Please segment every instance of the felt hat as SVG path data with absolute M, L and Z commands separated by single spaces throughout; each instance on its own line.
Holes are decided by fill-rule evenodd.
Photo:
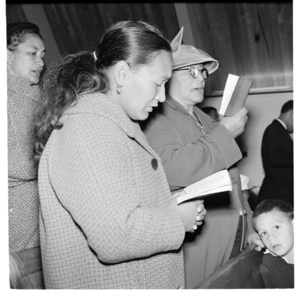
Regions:
M 204 67 L 208 70 L 209 74 L 213 73 L 219 66 L 219 62 L 211 57 L 209 54 L 202 50 L 196 48 L 190 45 L 183 45 L 181 44 L 183 33 L 183 26 L 177 35 L 171 43 L 173 59 L 173 70 L 184 67 L 197 64 L 204 63 Z
M 31 30 L 38 34 L 39 34 L 39 27 L 35 24 L 28 22 L 19 22 L 15 23 L 11 23 L 7 24 L 7 39 L 8 39 L 18 32 L 24 30 L 24 29 Z

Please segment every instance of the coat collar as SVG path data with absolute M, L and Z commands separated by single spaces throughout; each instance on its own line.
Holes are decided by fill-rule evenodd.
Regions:
M 25 81 L 17 77 L 12 75 L 7 72 L 7 90 L 10 90 L 15 92 L 20 95 L 25 96 L 35 101 L 37 101 L 39 100 L 40 90 L 38 85 L 30 85 Z
M 278 121 L 287 131 L 287 126 L 286 125 L 281 119 L 277 118 L 274 120 Z
M 190 116 L 190 114 L 185 110 L 183 106 L 170 96 L 168 94 L 166 101 L 166 103 L 172 107 L 174 109 L 187 115 L 188 116 Z M 197 115 L 201 112 L 203 112 L 195 105 L 193 110 Z
M 174 109 L 183 113 L 187 115 L 189 115 L 189 114 L 184 108 L 181 104 L 174 99 L 168 95 L 166 101 L 164 101 L 168 104 Z
M 96 114 L 109 119 L 116 124 L 130 137 L 134 139 L 141 145 L 150 153 L 154 156 L 157 156 L 155 152 L 149 145 L 138 123 L 133 121 L 128 117 L 123 108 L 110 98 L 105 95 L 101 93 L 95 93 L 91 94 L 87 94 L 81 97 L 78 101 L 76 105 L 67 110 L 64 114 L 64 116 L 73 114 L 86 113 Z

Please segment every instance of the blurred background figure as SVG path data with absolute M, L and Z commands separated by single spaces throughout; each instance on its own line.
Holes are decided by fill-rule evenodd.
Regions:
M 258 195 L 258 203 L 265 199 L 282 199 L 294 206 L 294 190 L 293 165 L 294 167 L 293 158 L 293 141 L 290 135 L 293 131 L 293 100 L 289 100 L 282 106 L 280 115 L 267 127 L 263 135 L 261 150 L 262 160 L 265 173 L 265 177 L 264 179 Z
M 202 111 L 208 115 L 214 120 L 218 122 L 220 122 L 220 120 L 218 112 L 216 109 L 216 108 L 210 106 L 206 106 L 206 107 L 201 108 Z
M 38 85 L 44 65 L 45 47 L 37 25 L 27 22 L 9 23 L 7 26 L 7 85 L 8 135 L 8 176 L 9 240 L 9 248 L 11 253 L 22 253 L 26 250 L 30 255 L 35 254 L 39 255 L 39 226 L 38 222 L 39 204 L 37 180 L 37 170 L 34 165 L 33 156 L 33 136 L 32 117 L 34 109 L 39 99 L 40 93 Z M 42 274 L 40 265 L 32 275 L 28 275 L 37 288 L 43 287 Z M 27 275 L 26 267 L 28 266 L 24 262 L 24 272 L 21 276 Z M 26 283 L 22 286 L 26 289 Z M 31 249 L 38 249 L 36 252 Z M 28 257 L 21 257 L 24 259 Z
M 220 117 L 218 112 L 216 108 L 211 106 L 205 106 L 207 107 L 202 107 L 201 110 L 211 117 L 214 121 L 219 122 L 220 122 Z M 239 136 L 235 138 L 236 142 L 240 148 L 240 149 L 242 153 L 243 158 L 247 156 L 247 149 L 244 142 L 242 138 L 242 135 Z
M 24 263 L 18 255 L 17 253 L 10 253 L 9 256 L 9 262 L 10 288 L 13 289 L 39 289 L 43 288 L 40 286 L 38 287 L 35 282 L 34 284 L 34 279 L 31 280 L 31 276 L 25 276 L 28 275 L 28 268 L 27 270 L 24 264 Z

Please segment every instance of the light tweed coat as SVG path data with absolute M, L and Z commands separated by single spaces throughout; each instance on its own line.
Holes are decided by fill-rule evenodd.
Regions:
M 151 149 L 138 125 L 130 120 L 122 109 L 110 99 L 99 93 L 82 97 L 75 107 L 68 110 L 62 118 L 63 125 L 62 129 L 53 131 L 42 155 L 39 167 L 39 186 L 41 206 L 40 224 L 42 256 L 46 288 L 117 289 L 179 288 L 184 286 L 184 275 L 182 245 L 185 233 L 182 221 L 177 213 L 166 209 L 171 197 L 163 168 L 159 156 Z M 158 167 L 155 171 L 154 158 L 158 161 Z
M 33 146 L 32 142 L 33 138 L 32 115 L 35 106 L 39 97 L 39 86 L 31 86 L 24 81 L 7 73 L 7 87 L 8 93 L 7 97 L 8 141 L 8 198 L 9 220 L 9 246 L 10 250 L 15 252 L 34 247 L 39 246 L 39 234 L 38 221 L 39 207 L 37 177 L 37 170 L 34 166 L 33 157 Z

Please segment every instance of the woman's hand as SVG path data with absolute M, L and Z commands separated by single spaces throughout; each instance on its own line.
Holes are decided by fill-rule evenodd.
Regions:
M 184 226 L 186 232 L 192 232 L 192 233 L 196 230 L 198 226 L 202 225 L 206 211 L 204 207 L 203 200 L 195 200 L 187 202 L 181 203 L 179 206 L 177 203 L 177 196 L 182 195 L 186 193 L 185 191 L 181 191 L 174 193 L 172 196 L 172 200 L 169 206 L 169 208 L 176 210 L 180 216 L 183 222 Z
M 249 244 L 253 243 L 257 246 L 254 248 L 258 251 L 259 251 L 266 247 L 264 245 L 259 237 L 256 232 L 254 232 L 248 236 L 248 242 Z
M 235 138 L 241 134 L 243 133 L 245 125 L 248 119 L 247 114 L 248 112 L 246 108 L 244 106 L 242 109 L 237 112 L 234 116 L 230 117 L 224 117 L 220 116 L 221 118 L 220 124 L 227 128 L 227 129 L 232 135 Z

